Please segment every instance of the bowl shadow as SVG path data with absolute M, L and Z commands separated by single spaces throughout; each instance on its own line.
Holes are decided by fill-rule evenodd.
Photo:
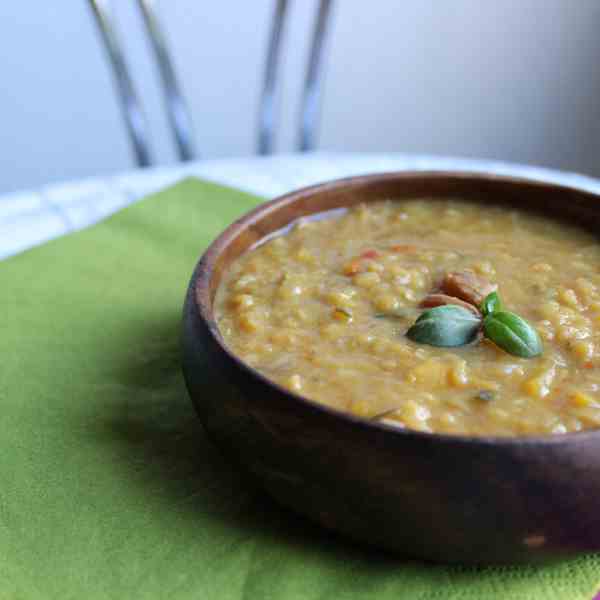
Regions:
M 297 555 L 297 561 L 307 561 L 316 568 L 361 572 L 361 577 L 374 578 L 382 585 L 394 585 L 411 580 L 424 582 L 436 589 L 451 584 L 452 588 L 484 583 L 487 578 L 491 587 L 509 581 L 537 580 L 547 567 L 478 567 L 434 564 L 400 557 L 349 541 L 282 507 L 258 487 L 252 479 L 226 460 L 208 439 L 189 399 L 182 376 L 179 335 L 180 316 L 173 314 L 151 328 L 140 329 L 131 341 L 136 347 L 146 349 L 142 356 L 118 364 L 112 377 L 128 390 L 116 411 L 100 424 L 99 435 L 116 449 L 123 458 L 114 467 L 146 496 L 161 495 L 169 499 L 165 505 L 184 513 L 186 526 L 201 533 L 208 518 L 225 530 L 233 531 L 232 540 L 250 540 L 276 554 L 280 552 Z M 138 390 L 132 396 L 130 389 Z

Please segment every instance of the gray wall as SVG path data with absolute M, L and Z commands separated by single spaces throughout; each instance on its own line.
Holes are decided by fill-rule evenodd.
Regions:
M 503 0 L 495 3 L 478 0 L 372 0 L 336 0 L 319 147 L 326 150 L 391 151 L 484 157 L 539 164 L 600 175 L 600 35 L 600 3 L 596 0 Z M 2 142 L 0 149 L 0 192 L 56 180 L 130 169 L 133 163 L 104 56 L 85 0 L 5 0 L 0 3 L 0 111 Z M 205 158 L 250 154 L 255 151 L 256 118 L 261 77 L 273 0 L 226 0 L 202 2 L 195 0 L 162 0 L 161 9 L 175 59 L 193 113 L 198 146 Z M 175 161 L 162 109 L 162 102 L 133 0 L 116 0 L 118 17 L 152 128 L 155 153 L 162 164 Z M 280 102 L 281 129 L 277 146 L 278 152 L 294 149 L 299 95 L 316 1 L 293 0 L 284 63 L 284 87 Z

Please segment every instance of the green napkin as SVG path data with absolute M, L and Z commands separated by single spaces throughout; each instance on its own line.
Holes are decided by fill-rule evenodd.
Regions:
M 590 556 L 552 566 L 529 568 L 452 568 L 396 558 L 354 546 L 279 508 L 227 464 L 205 438 L 187 396 L 180 371 L 179 336 L 181 307 L 188 279 L 199 254 L 223 227 L 260 200 L 238 191 L 195 180 L 187 180 L 120 212 L 102 223 L 0 263 L 0 598 L 13 599 L 182 598 L 215 600 L 416 599 L 589 599 L 600 582 L 600 557 Z

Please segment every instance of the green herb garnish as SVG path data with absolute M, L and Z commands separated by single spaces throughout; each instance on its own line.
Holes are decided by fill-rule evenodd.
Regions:
M 373 421 L 381 419 L 386 417 L 400 410 L 400 408 L 392 408 L 376 414 L 370 417 L 370 420 L 374 420 Z
M 493 391 L 489 390 L 481 390 L 476 394 L 476 399 L 486 402 L 494 401 L 495 397 L 495 393 Z
M 535 357 L 542 353 L 542 345 L 540 337 L 534 327 L 521 317 L 511 312 L 503 310 L 499 295 L 493 291 L 483 301 L 480 308 L 483 315 L 483 321 L 467 309 L 456 305 L 439 306 L 425 311 L 409 329 L 406 335 L 415 342 L 443 347 L 450 347 L 466 345 L 475 339 L 482 325 L 484 335 L 502 349 L 510 354 L 525 358 Z
M 374 318 L 380 319 L 384 318 L 399 319 L 408 319 L 411 315 L 410 311 L 406 310 L 407 311 L 397 310 L 399 311 L 384 313 L 386 312 L 376 313 L 374 314 Z
M 542 353 L 542 343 L 536 330 L 523 318 L 511 312 L 503 310 L 499 297 L 496 292 L 492 292 L 484 300 L 481 306 L 481 311 L 484 316 L 483 327 L 484 335 L 505 351 L 516 356 L 527 358 L 538 356 Z
M 457 305 L 443 305 L 425 311 L 408 331 L 406 335 L 415 342 L 436 346 L 449 347 L 462 346 L 474 340 L 481 326 L 481 320 L 469 310 Z
M 483 301 L 480 308 L 481 312 L 484 317 L 494 312 L 501 310 L 501 302 L 497 292 L 494 291 L 487 296 Z
M 525 358 L 535 357 L 542 353 L 542 344 L 539 336 L 537 332 L 527 321 L 515 314 L 507 311 L 498 311 L 488 315 L 483 321 L 484 335 L 501 348 L 510 354 Z

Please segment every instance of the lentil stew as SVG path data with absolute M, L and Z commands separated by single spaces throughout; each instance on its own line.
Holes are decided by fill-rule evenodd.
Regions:
M 256 247 L 232 264 L 218 289 L 214 307 L 219 329 L 227 345 L 244 361 L 278 383 L 313 400 L 362 417 L 421 431 L 476 435 L 511 435 L 560 434 L 600 426 L 600 245 L 593 235 L 572 225 L 515 209 L 460 201 L 425 199 L 375 202 L 354 207 L 343 214 L 323 220 L 300 220 L 291 230 Z M 543 353 L 528 359 L 509 354 L 482 335 L 462 347 L 438 347 L 414 342 L 405 334 L 418 317 L 428 308 L 452 304 L 478 315 L 483 298 L 497 289 L 505 305 L 528 321 L 543 341 Z

